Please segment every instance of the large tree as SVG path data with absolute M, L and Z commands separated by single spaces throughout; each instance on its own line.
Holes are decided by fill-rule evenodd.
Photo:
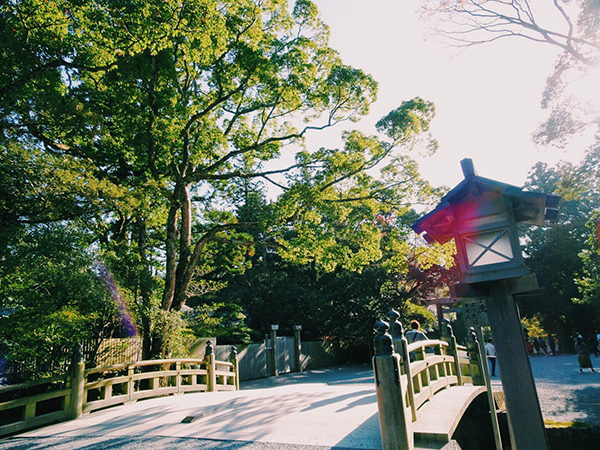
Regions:
M 111 0 L 89 2 L 26 0 L 5 4 L 2 9 L 2 42 L 0 50 L 2 76 L 0 112 L 3 142 L 19 142 L 24 148 L 88 163 L 86 175 L 112 186 L 88 198 L 77 198 L 82 202 L 101 199 L 96 221 L 90 225 L 103 244 L 110 267 L 151 310 L 156 290 L 161 286 L 160 307 L 163 311 L 178 310 L 184 305 L 195 268 L 208 242 L 244 226 L 219 207 L 227 202 L 229 179 L 267 177 L 286 168 L 263 169 L 263 164 L 278 157 L 282 146 L 299 141 L 310 129 L 322 129 L 366 113 L 376 91 L 376 83 L 361 71 L 344 65 L 335 52 L 327 46 L 328 32 L 312 2 L 299 0 L 291 11 L 286 2 L 267 0 L 217 2 L 210 0 L 130 2 Z M 161 351 L 161 341 L 152 350 L 147 342 L 146 353 Z M 151 323 L 143 322 L 143 333 L 150 335 Z
M 231 303 L 243 306 L 251 328 L 268 333 L 270 323 L 277 323 L 284 332 L 291 332 L 293 324 L 303 324 L 303 335 L 311 339 L 326 336 L 332 343 L 360 345 L 364 350 L 371 337 L 373 320 L 386 315 L 391 308 L 414 313 L 416 308 L 412 304 L 440 293 L 452 262 L 449 248 L 424 248 L 411 241 L 412 231 L 409 226 L 417 217 L 411 207 L 418 203 L 436 204 L 441 193 L 432 187 L 419 176 L 416 164 L 409 154 L 415 145 L 428 145 L 434 149 L 436 144 L 427 133 L 434 111 L 433 105 L 419 98 L 403 103 L 376 124 L 377 135 L 368 136 L 355 130 L 344 133 L 344 148 L 298 154 L 300 170 L 290 175 L 292 182 L 274 203 L 267 204 L 252 187 L 244 189 L 244 201 L 238 210 L 238 217 L 261 223 L 264 214 L 277 216 L 279 220 L 271 221 L 267 236 L 273 239 L 273 247 L 263 246 L 248 256 L 252 267 L 243 273 L 227 277 L 227 286 L 219 291 L 195 298 L 192 304 Z M 384 162 L 380 171 L 370 171 Z
M 377 124 L 386 141 L 350 131 L 345 151 L 300 151 L 295 160 L 280 159 L 282 147 L 301 146 L 306 133 L 328 128 L 343 120 L 358 120 L 375 98 L 377 85 L 369 75 L 346 65 L 328 45 L 328 30 L 311 1 L 298 0 L 292 8 L 279 0 L 208 0 L 127 2 L 120 0 L 74 1 L 19 0 L 2 5 L 0 29 L 0 143 L 6 156 L 16 149 L 55 169 L 61 168 L 72 190 L 53 185 L 40 188 L 40 209 L 19 201 L 18 192 L 1 211 L 18 229 L 34 221 L 66 223 L 78 217 L 78 226 L 93 236 L 106 268 L 111 270 L 134 304 L 144 338 L 144 357 L 164 353 L 167 327 L 177 325 L 169 313 L 180 311 L 196 286 L 195 277 L 218 270 L 219 260 L 240 271 L 240 253 L 232 245 L 247 248 L 255 239 L 278 235 L 280 241 L 267 243 L 288 251 L 286 257 L 297 260 L 305 253 L 314 253 L 314 261 L 328 270 L 335 265 L 355 270 L 380 256 L 378 231 L 372 219 L 380 213 L 372 200 L 379 198 L 396 204 L 405 184 L 411 193 L 421 185 L 413 161 L 394 154 L 395 148 L 413 146 L 427 130 L 434 108 L 419 98 L 404 104 Z M 241 221 L 233 213 L 232 203 L 239 195 L 239 186 L 259 178 L 287 190 L 257 235 L 255 220 Z M 362 175 L 381 164 L 385 165 L 383 177 L 377 181 Z M 326 214 L 328 227 L 320 228 L 314 218 Z M 337 227 L 342 238 L 333 243 L 330 234 Z M 350 218 L 354 227 L 342 229 Z M 276 177 L 289 172 L 287 181 Z

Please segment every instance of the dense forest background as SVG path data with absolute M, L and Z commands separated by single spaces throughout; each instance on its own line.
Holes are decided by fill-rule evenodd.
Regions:
M 357 130 L 343 132 L 343 148 L 303 148 L 304 136 L 366 115 L 377 94 L 377 81 L 359 69 L 345 65 L 328 45 L 328 30 L 311 1 L 298 0 L 292 8 L 280 1 L 76 1 L 20 0 L 3 4 L 0 15 L 0 357 L 22 365 L 24 377 L 40 377 L 44 361 L 68 358 L 65 350 L 84 340 L 97 344 L 108 337 L 142 336 L 144 358 L 184 355 L 194 336 L 217 336 L 222 343 L 247 343 L 261 339 L 273 323 L 285 334 L 301 323 L 305 339 L 326 340 L 347 350 L 346 355 L 362 355 L 372 336 L 372 324 L 394 307 L 406 323 L 414 317 L 434 332 L 436 319 L 424 306 L 426 299 L 448 296 L 448 286 L 457 280 L 452 245 L 429 247 L 410 231 L 410 224 L 439 201 L 448 188 L 435 188 L 420 176 L 413 152 L 437 152 L 437 143 L 428 130 L 436 112 L 433 103 L 417 97 L 405 101 L 378 121 L 371 135 Z M 580 165 L 537 163 L 524 188 L 564 197 L 557 224 L 521 230 L 527 265 L 547 282 L 544 296 L 519 299 L 523 318 L 532 335 L 556 335 L 566 351 L 574 334 L 590 335 L 600 327 L 600 257 L 598 246 L 600 145 L 593 145 Z

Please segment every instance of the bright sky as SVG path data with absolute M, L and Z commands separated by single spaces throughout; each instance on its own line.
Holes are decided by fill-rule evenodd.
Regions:
M 374 134 L 377 120 L 400 105 L 402 101 L 419 96 L 436 104 L 436 115 L 431 130 L 441 146 L 433 157 L 418 158 L 422 175 L 435 186 L 445 185 L 452 188 L 463 179 L 459 161 L 466 157 L 472 158 L 478 175 L 519 186 L 523 184 L 531 167 L 540 160 L 552 165 L 561 160 L 579 162 L 584 154 L 584 145 L 573 146 L 565 150 L 538 148 L 531 142 L 531 135 L 546 115 L 539 105 L 546 78 L 554 63 L 558 51 L 543 44 L 537 44 L 518 39 L 506 40 L 474 47 L 461 52 L 446 47 L 428 31 L 429 24 L 422 22 L 416 12 L 421 4 L 420 0 L 313 0 L 317 5 L 325 22 L 330 26 L 330 46 L 339 51 L 344 62 L 371 74 L 379 83 L 378 101 L 374 104 L 368 117 L 355 124 L 347 124 L 347 128 L 357 128 L 368 134 Z M 308 149 L 341 147 L 341 127 L 335 127 L 333 132 L 312 134 L 307 138 Z

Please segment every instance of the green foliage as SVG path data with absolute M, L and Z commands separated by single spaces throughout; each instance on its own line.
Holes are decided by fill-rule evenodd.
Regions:
M 417 163 L 407 153 L 420 146 L 431 152 L 437 147 L 428 130 L 435 111 L 432 103 L 418 98 L 405 102 L 376 124 L 380 138 L 353 131 L 344 133 L 344 150 L 300 151 L 291 168 L 275 162 L 284 146 L 302 143 L 305 133 L 366 115 L 377 94 L 377 83 L 365 72 L 346 65 L 328 45 L 328 31 L 312 1 L 298 0 L 292 9 L 280 0 L 210 0 L 129 2 L 121 0 L 68 1 L 18 0 L 2 5 L 0 13 L 0 199 L 1 239 L 15 243 L 31 224 L 56 223 L 79 230 L 87 239 L 78 249 L 93 247 L 144 341 L 144 358 L 180 354 L 186 332 L 185 319 L 178 313 L 190 298 L 212 295 L 278 250 L 300 273 L 326 275 L 332 286 L 354 279 L 367 268 L 381 280 L 389 273 L 406 274 L 415 258 L 406 242 L 412 202 L 434 202 L 439 193 L 419 177 Z M 249 336 L 234 304 L 261 309 L 265 303 L 227 299 L 205 303 L 217 309 L 203 313 L 206 320 L 224 313 L 223 323 L 239 320 L 239 340 Z M 272 181 L 279 174 L 287 174 L 280 199 L 267 206 L 256 179 Z M 354 324 L 382 306 L 379 296 L 367 294 L 353 300 Z M 331 298 L 325 314 L 338 335 L 349 335 L 348 327 L 339 323 L 341 296 Z M 93 311 L 99 311 L 107 293 L 87 285 Z M 7 283 L 19 284 L 18 273 L 6 274 Z M 56 320 L 68 321 L 70 310 L 65 310 Z M 65 284 L 79 280 L 65 271 Z M 315 302 L 314 318 L 324 307 Z M 283 272 L 290 268 L 277 258 Z
M 94 256 L 86 249 L 86 240 L 74 229 L 65 225 L 57 226 L 48 226 L 27 227 L 26 232 L 13 241 L 5 254 L 0 274 L 0 296 L 5 314 L 0 320 L 0 341 L 4 355 L 8 360 L 21 365 L 20 371 L 24 378 L 39 377 L 58 369 L 63 370 L 70 357 L 70 351 L 77 342 L 95 342 L 99 345 L 102 338 L 109 337 L 114 330 L 123 324 L 118 305 L 114 302 L 102 281 L 94 270 Z
M 303 168 L 294 176 L 292 186 L 281 195 L 275 206 L 275 213 L 284 224 L 276 237 L 282 248 L 280 254 L 286 259 L 302 264 L 313 263 L 327 271 L 332 271 L 339 267 L 345 270 L 361 271 L 363 267 L 383 259 L 386 249 L 397 256 L 409 253 L 410 249 L 406 242 L 407 229 L 402 225 L 405 216 L 410 217 L 410 203 L 415 202 L 433 202 L 439 193 L 419 177 L 417 164 L 406 153 L 422 140 L 422 132 L 427 130 L 435 112 L 432 104 L 418 98 L 405 102 L 377 123 L 377 130 L 390 138 L 390 142 L 355 131 L 344 133 L 344 149 L 328 150 L 322 149 L 312 154 L 303 153 L 298 155 L 297 162 Z M 406 259 L 385 259 L 389 270 L 406 270 Z M 377 168 L 380 176 L 371 174 L 370 170 Z
M 584 247 L 579 255 L 582 261 L 583 266 L 578 278 L 576 281 L 581 295 L 580 303 L 591 306 L 598 313 L 600 313 L 600 249 L 599 245 L 600 233 L 600 211 L 596 211 L 591 217 L 587 225 L 589 232 L 588 238 Z
M 585 297 L 586 285 L 593 288 L 595 281 L 593 255 L 594 229 L 593 218 L 600 202 L 598 194 L 597 161 L 598 150 L 589 151 L 585 160 L 578 166 L 567 163 L 561 163 L 552 168 L 539 162 L 530 174 L 526 187 L 532 190 L 558 194 L 564 197 L 556 224 L 546 227 L 534 227 L 527 230 L 527 239 L 525 247 L 526 263 L 531 271 L 541 277 L 545 288 L 544 296 L 535 296 L 525 297 L 520 300 L 520 312 L 527 318 L 538 317 L 543 328 L 548 332 L 559 336 L 563 344 L 575 333 L 591 334 L 598 326 L 598 312 L 596 302 L 589 302 L 590 297 Z
M 190 311 L 186 313 L 188 320 L 189 327 L 197 337 L 217 337 L 219 344 L 247 344 L 251 343 L 255 340 L 260 339 L 260 335 L 249 328 L 245 322 L 246 316 L 243 314 L 241 306 L 233 303 L 217 303 L 215 304 L 201 304 L 195 307 Z

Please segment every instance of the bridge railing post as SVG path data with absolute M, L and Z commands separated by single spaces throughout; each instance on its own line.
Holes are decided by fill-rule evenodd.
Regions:
M 212 392 L 216 391 L 216 382 L 217 384 L 216 375 L 216 364 L 214 352 L 213 347 L 211 340 L 208 340 L 206 343 L 205 358 L 204 356 L 207 373 L 207 391 Z
M 235 346 L 231 346 L 230 351 L 230 361 L 233 365 L 233 371 L 235 375 L 234 382 L 234 383 L 236 390 L 240 390 L 239 369 L 239 362 L 237 349 Z
M 410 360 L 408 350 L 408 343 L 404 335 L 404 330 L 402 324 L 397 321 L 401 315 L 393 309 L 388 314 L 390 331 L 390 335 L 392 336 L 394 351 L 399 354 L 402 371 L 407 377 L 407 390 L 409 405 L 411 409 L 411 422 L 416 421 L 416 408 L 415 404 L 413 380 L 410 367 Z
M 83 412 L 83 408 L 85 392 L 85 365 L 82 353 L 81 346 L 78 342 L 74 348 L 72 362 L 70 369 L 71 385 L 70 401 L 68 417 L 71 419 L 75 419 L 81 416 Z
M 448 343 L 448 352 L 454 359 L 454 369 L 456 374 L 457 380 L 457 384 L 462 387 L 463 384 L 461 366 L 459 358 L 457 342 L 455 336 L 454 336 L 452 327 L 447 319 L 443 319 L 442 324 L 442 340 Z
M 483 378 L 485 383 L 492 424 L 494 435 L 496 450 L 502 450 L 502 445 L 497 412 L 496 403 L 493 394 L 487 359 L 484 348 L 484 338 L 482 329 L 479 327 L 475 330 L 478 340 L 478 344 L 480 359 L 482 359 Z
M 375 355 L 373 359 L 373 364 L 375 379 L 383 450 L 413 449 L 412 420 L 407 420 L 407 407 L 402 390 L 403 386 L 399 362 L 399 355 L 393 352 L 393 339 L 387 332 L 389 326 L 386 322 L 378 321 L 375 326 L 377 333 L 375 340 Z
M 470 327 L 467 334 L 467 350 L 469 354 L 470 363 L 473 381 L 473 385 L 481 386 L 485 385 L 485 381 L 483 369 L 482 359 L 478 341 L 477 336 L 473 327 Z

